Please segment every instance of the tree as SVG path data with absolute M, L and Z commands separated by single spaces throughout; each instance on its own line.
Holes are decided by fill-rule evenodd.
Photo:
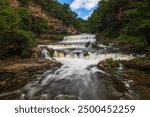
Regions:
M 87 22 L 86 26 L 87 28 L 86 30 L 89 32 L 95 33 L 100 32 L 105 36 L 107 37 L 111 37 L 120 39 L 127 43 L 134 45 L 140 48 L 150 44 L 150 33 L 149 35 L 150 29 L 150 1 L 148 0 L 105 0 L 101 0 L 99 3 L 98 7 L 93 13 Z
M 45 33 L 49 30 L 48 23 L 48 21 L 47 21 L 42 18 L 36 17 L 38 18 L 34 18 L 32 26 L 32 30 L 37 34 L 39 35 Z
M 32 24 L 31 15 L 29 11 L 27 9 L 19 7 L 19 8 L 14 7 L 10 6 L 6 0 L 0 0 L 0 54 L 1 56 L 7 54 L 7 53 L 12 54 L 17 53 L 17 54 L 22 56 L 25 57 L 30 55 L 32 47 L 36 46 L 35 45 L 35 37 L 33 33 L 32 33 L 30 29 L 30 25 Z

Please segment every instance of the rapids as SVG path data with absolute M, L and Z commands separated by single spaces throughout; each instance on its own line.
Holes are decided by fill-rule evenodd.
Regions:
M 44 77 L 38 81 L 33 81 L 27 84 L 24 88 L 25 92 L 26 92 L 25 97 L 27 99 L 31 99 L 36 96 L 42 95 L 46 95 L 48 100 L 49 99 L 54 99 L 56 96 L 61 95 L 66 95 L 78 97 L 85 100 L 87 99 L 91 100 L 92 98 L 93 100 L 100 99 L 121 99 L 119 98 L 123 95 L 122 93 L 117 91 L 113 86 L 113 85 L 107 77 L 109 74 L 103 71 L 98 69 L 96 65 L 100 61 L 104 60 L 108 58 L 112 58 L 116 60 L 129 60 L 133 58 L 133 55 L 121 54 L 115 48 L 111 48 L 110 46 L 106 47 L 106 46 L 99 44 L 98 46 L 102 49 L 98 49 L 92 48 L 92 44 L 96 43 L 95 35 L 89 34 L 82 34 L 80 35 L 70 36 L 66 36 L 63 41 L 55 43 L 52 44 L 47 46 L 49 48 L 53 48 L 55 51 L 53 58 L 63 64 L 61 67 L 53 70 L 47 71 L 43 74 Z M 118 70 L 122 70 L 123 66 L 121 64 Z M 86 43 L 89 43 L 89 47 L 85 47 Z M 46 57 L 47 59 L 51 59 L 51 57 Z M 44 46 L 46 45 L 39 45 L 39 47 Z M 123 83 L 126 85 L 128 84 Z

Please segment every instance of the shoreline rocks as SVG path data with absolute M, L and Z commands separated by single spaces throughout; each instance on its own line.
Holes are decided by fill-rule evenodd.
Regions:
M 57 69 L 57 68 L 61 67 L 62 64 L 58 62 L 50 60 L 43 58 L 36 58 L 20 59 L 12 58 L 12 60 L 10 59 L 0 60 L 0 65 L 1 63 L 0 70 L 0 94 L 6 92 L 14 91 L 20 89 L 28 83 L 29 81 L 36 80 L 40 77 L 41 78 L 42 78 L 42 74 L 47 70 L 53 69 Z
M 135 58 L 135 59 L 125 62 L 125 66 L 129 68 L 132 68 L 144 70 L 150 70 L 150 60 L 142 58 Z
M 77 96 L 67 95 L 58 95 L 53 99 L 56 100 L 81 100 L 81 98 Z
M 124 94 L 124 96 L 120 99 L 130 99 L 128 100 L 135 99 L 142 99 L 146 100 L 150 99 L 150 72 L 149 74 L 150 66 L 150 61 L 149 59 L 141 58 L 137 58 L 127 61 L 122 61 L 106 60 L 99 62 L 97 65 L 98 68 L 103 70 L 109 74 L 109 78 L 113 83 L 115 85 L 114 88 L 116 89 L 123 90 Z M 126 66 L 125 67 L 124 69 L 118 72 L 118 65 L 116 65 L 120 63 L 124 65 L 122 66 Z M 117 84 L 116 82 L 117 80 Z

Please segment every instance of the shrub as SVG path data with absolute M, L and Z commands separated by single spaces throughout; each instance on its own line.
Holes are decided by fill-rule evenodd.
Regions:
M 108 64 L 109 66 L 109 68 L 118 67 L 119 67 L 119 65 L 118 61 L 113 60 L 112 58 L 109 58 L 104 61 L 104 62 Z
M 15 54 L 19 55 L 23 57 L 27 57 L 30 56 L 31 52 L 31 50 L 35 45 L 35 36 L 31 31 L 31 27 L 32 21 L 30 12 L 25 8 L 19 7 L 13 7 L 8 5 L 10 4 L 1 4 L 6 0 L 0 0 L 0 50 L 0 55 L 4 55 L 8 53 L 10 54 L 8 55 L 15 55 Z M 3 8 L 3 10 L 1 10 L 2 6 Z
M 21 29 L 15 31 L 17 35 L 16 34 L 17 38 L 17 39 L 21 46 L 21 56 L 24 57 L 29 57 L 31 53 L 31 49 L 35 46 L 36 42 L 35 44 L 36 40 L 35 42 L 35 36 L 31 31 L 19 30 Z
M 39 34 L 46 33 L 49 27 L 48 26 L 48 21 L 42 18 L 36 18 L 33 23 L 34 23 L 32 27 L 32 29 L 35 33 Z
M 126 43 L 133 44 L 135 46 L 139 47 L 143 47 L 147 44 L 146 40 L 142 37 L 138 36 L 132 36 L 121 34 L 119 37 L 120 40 Z
M 51 48 L 49 49 L 48 50 L 50 57 L 53 57 L 54 55 L 55 50 Z
M 109 37 L 115 38 L 119 36 L 119 35 L 118 31 L 114 30 L 116 31 L 112 30 L 108 30 L 110 29 L 106 30 L 103 32 L 103 34 L 104 36 Z
M 110 42 L 110 40 L 106 39 L 104 39 L 103 44 L 103 45 L 108 46 L 109 46 Z

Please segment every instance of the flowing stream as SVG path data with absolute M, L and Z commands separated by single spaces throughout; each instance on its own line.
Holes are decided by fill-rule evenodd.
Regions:
M 80 34 L 82 35 L 69 36 L 65 37 L 63 41 L 46 46 L 49 48 L 53 48 L 55 51 L 53 58 L 53 59 L 58 61 L 62 63 L 61 67 L 53 70 L 47 71 L 44 73 L 43 78 L 38 81 L 34 81 L 27 84 L 24 88 L 25 91 L 26 89 L 26 96 L 24 96 L 28 99 L 32 99 L 33 97 L 40 96 L 46 96 L 47 99 L 56 99 L 56 97 L 66 96 L 72 96 L 77 98 L 78 99 L 95 99 L 93 100 L 100 99 L 120 99 L 123 94 L 122 92 L 117 91 L 112 83 L 109 78 L 108 79 L 109 74 L 97 68 L 97 63 L 108 58 L 112 58 L 116 60 L 129 60 L 133 58 L 133 56 L 132 55 L 120 54 L 118 53 L 118 49 L 112 48 L 111 45 L 107 47 L 104 46 L 99 44 L 100 49 L 96 49 L 92 48 L 92 45 L 96 42 L 95 35 L 87 34 Z M 46 51 L 44 50 L 46 54 L 45 56 L 48 60 L 52 58 L 48 56 Z M 119 85 L 124 85 L 128 87 L 130 87 L 127 83 L 123 83 Z M 118 68 L 118 70 L 122 70 L 122 65 Z M 41 45 L 39 46 L 43 46 L 45 45 Z

